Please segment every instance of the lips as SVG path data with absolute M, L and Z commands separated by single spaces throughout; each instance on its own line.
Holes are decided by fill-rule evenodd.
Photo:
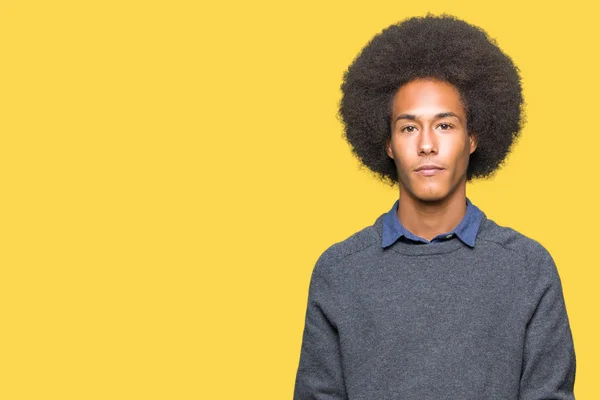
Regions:
M 444 170 L 444 168 L 436 164 L 423 164 L 416 169 L 415 172 L 423 176 L 433 176 L 442 173 Z
M 417 172 L 427 170 L 443 170 L 444 168 L 436 164 L 424 164 L 420 166 L 415 170 Z

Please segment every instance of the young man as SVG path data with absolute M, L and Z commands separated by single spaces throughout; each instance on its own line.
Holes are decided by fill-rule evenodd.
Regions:
M 512 62 L 483 31 L 451 16 L 427 16 L 403 21 L 382 31 L 363 49 L 344 75 L 340 111 L 347 139 L 357 157 L 382 180 L 399 186 L 400 196 L 391 209 L 371 225 L 327 249 L 316 262 L 311 279 L 302 346 L 293 399 L 351 399 L 378 400 L 403 399 L 574 399 L 575 352 L 559 276 L 551 255 L 541 244 L 507 227 L 499 226 L 466 198 L 466 183 L 473 178 L 490 176 L 500 167 L 522 127 L 522 98 L 519 72 Z

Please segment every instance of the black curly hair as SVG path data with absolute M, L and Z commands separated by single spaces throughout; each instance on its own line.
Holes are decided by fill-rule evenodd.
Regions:
M 431 78 L 448 82 L 458 89 L 466 111 L 468 133 L 476 135 L 478 147 L 470 156 L 466 179 L 490 177 L 500 168 L 525 123 L 524 108 L 519 70 L 512 61 L 483 30 L 447 14 L 436 16 L 428 14 L 424 17 L 413 17 L 390 26 L 379 33 L 364 47 L 345 72 L 341 86 L 342 96 L 339 107 L 339 115 L 344 125 L 344 135 L 358 159 L 384 182 L 394 186 L 398 181 L 397 171 L 393 160 L 386 153 L 386 141 L 391 135 L 391 109 L 394 96 L 402 85 L 418 78 Z

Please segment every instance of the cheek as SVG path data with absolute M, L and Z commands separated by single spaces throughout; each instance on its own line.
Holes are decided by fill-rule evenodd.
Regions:
M 450 162 L 454 161 L 456 163 L 463 162 L 468 160 L 470 147 L 468 141 L 459 141 L 453 140 L 450 137 L 445 144 L 441 143 L 439 155 L 446 160 Z
M 394 160 L 396 165 L 402 170 L 406 169 L 411 163 L 411 157 L 409 149 L 409 144 L 396 143 L 394 147 L 394 156 L 395 156 Z

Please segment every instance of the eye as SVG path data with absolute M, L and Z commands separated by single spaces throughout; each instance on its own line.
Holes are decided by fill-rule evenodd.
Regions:
M 416 127 L 411 125 L 407 126 L 406 126 L 401 129 L 402 132 L 412 133 L 413 132 L 416 130 Z
M 453 125 L 446 123 L 442 123 L 437 126 L 443 130 L 448 130 L 453 128 Z

